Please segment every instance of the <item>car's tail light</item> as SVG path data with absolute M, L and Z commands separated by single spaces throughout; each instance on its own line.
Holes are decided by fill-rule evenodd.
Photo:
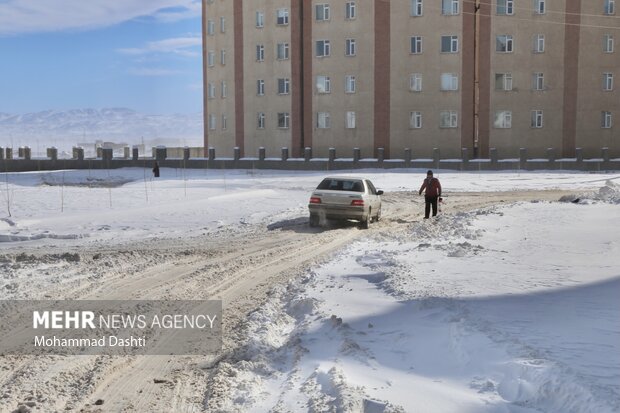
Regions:
M 364 200 L 362 199 L 353 199 L 351 203 L 352 206 L 364 206 Z
M 317 197 L 311 197 L 309 201 L 310 204 L 320 204 L 321 202 L 321 198 Z

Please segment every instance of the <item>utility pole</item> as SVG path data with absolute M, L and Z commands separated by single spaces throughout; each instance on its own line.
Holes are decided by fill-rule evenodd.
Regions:
M 305 148 L 305 123 L 304 112 L 305 98 L 304 93 L 305 89 L 304 85 L 306 80 L 304 77 L 304 36 L 304 0 L 299 0 L 299 13 L 300 28 L 299 30 L 300 34 L 299 39 L 294 39 L 300 43 L 298 43 L 300 50 L 300 84 L 297 86 L 300 91 L 300 126 L 301 130 L 300 135 L 300 145 L 299 152 L 300 156 L 304 154 Z
M 479 122 L 480 100 L 480 42 L 480 18 L 479 11 L 481 6 L 480 3 L 481 0 L 475 0 L 474 11 L 474 103 L 474 113 L 473 154 L 473 158 L 478 158 L 479 154 L 478 146 L 479 142 Z

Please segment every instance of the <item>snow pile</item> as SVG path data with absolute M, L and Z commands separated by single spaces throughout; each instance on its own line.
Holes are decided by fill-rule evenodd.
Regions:
M 317 312 L 320 304 L 305 292 L 305 284 L 316 284 L 316 274 L 311 273 L 299 280 L 292 281 L 285 287 L 274 287 L 266 304 L 249 315 L 243 334 L 247 339 L 245 345 L 229 360 L 219 363 L 217 373 L 210 384 L 210 391 L 207 408 L 215 412 L 233 412 L 260 411 L 287 412 L 292 409 L 316 412 L 335 411 L 339 412 L 400 413 L 404 410 L 388 402 L 371 398 L 363 387 L 351 384 L 341 367 L 333 366 L 326 371 L 320 368 L 314 368 L 303 374 L 306 369 L 300 363 L 310 350 L 304 342 L 308 333 L 319 320 L 330 333 L 343 338 L 338 349 L 340 353 L 355 356 L 361 351 L 360 347 L 350 335 L 350 328 L 338 317 Z M 320 339 L 320 334 L 309 340 L 318 344 L 324 344 Z
M 616 204 L 620 204 L 620 185 L 608 179 L 605 186 L 600 188 L 598 192 L 598 196 L 595 199 L 610 203 Z
M 266 343 L 245 353 L 243 360 L 229 365 L 227 385 L 231 402 L 221 411 L 319 411 L 382 412 L 405 411 L 446 412 L 612 412 L 620 410 L 620 341 L 619 262 L 620 240 L 610 222 L 620 222 L 620 210 L 613 204 L 600 202 L 588 205 L 528 202 L 451 215 L 410 225 L 388 236 L 378 235 L 351 245 L 329 262 L 273 296 L 269 303 L 251 316 L 247 333 L 252 342 Z M 312 311 L 290 315 L 290 303 L 301 302 L 312 296 Z M 251 368 L 258 360 L 262 363 L 261 371 Z
M 218 374 L 210 387 L 209 407 L 213 411 L 230 412 L 234 411 L 243 412 L 247 406 L 253 406 L 269 394 L 262 392 L 265 381 L 286 375 L 286 369 L 291 363 L 291 358 L 301 357 L 293 353 L 291 343 L 295 343 L 299 328 L 296 323 L 302 323 L 305 316 L 313 313 L 316 306 L 315 300 L 302 294 L 299 289 L 291 284 L 287 286 L 279 286 L 270 291 L 268 300 L 260 309 L 249 314 L 243 334 L 244 344 L 230 360 L 220 362 L 218 366 Z
M 88 237 L 88 234 L 60 234 L 50 233 L 47 231 L 42 232 L 25 235 L 17 234 L 0 234 L 0 242 L 10 242 L 29 241 L 45 239 L 72 240 Z
M 41 185 L 50 186 L 70 186 L 96 188 L 114 188 L 119 187 L 134 181 L 134 179 L 123 176 L 92 177 L 73 174 L 67 176 L 63 173 L 61 174 L 55 173 L 57 174 L 46 174 L 41 177 Z
M 560 201 L 565 202 L 588 204 L 594 202 L 604 202 L 612 204 L 620 204 L 620 185 L 610 179 L 605 182 L 605 185 L 593 191 L 579 195 L 566 195 L 560 198 Z

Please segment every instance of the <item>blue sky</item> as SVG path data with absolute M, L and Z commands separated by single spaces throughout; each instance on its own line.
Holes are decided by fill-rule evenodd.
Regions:
M 194 113 L 202 111 L 202 76 L 200 0 L 65 0 L 52 2 L 48 0 L 0 0 L 0 112 L 19 114 L 51 109 L 60 110 L 87 108 L 125 107 L 149 114 Z

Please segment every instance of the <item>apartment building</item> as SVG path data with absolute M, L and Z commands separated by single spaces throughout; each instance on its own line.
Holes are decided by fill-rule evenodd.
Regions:
M 612 156 L 620 156 L 620 95 L 614 78 L 620 70 L 620 54 L 615 43 L 620 37 L 620 20 L 614 0 L 261 0 L 203 0 L 203 22 L 205 147 L 214 147 L 219 156 L 231 156 L 235 146 L 246 156 L 256 156 L 260 147 L 266 148 L 267 156 L 279 156 L 281 147 L 289 148 L 293 156 L 301 156 L 304 147 L 312 147 L 314 157 L 326 157 L 330 148 L 336 148 L 338 156 L 351 157 L 353 148 L 360 148 L 363 157 L 376 157 L 377 148 L 384 148 L 386 157 L 401 158 L 408 147 L 416 158 L 430 157 L 434 148 L 440 148 L 442 157 L 459 157 L 463 147 L 480 157 L 487 157 L 491 148 L 497 148 L 501 157 L 516 157 L 520 148 L 527 148 L 531 156 L 545 156 L 547 148 L 555 148 L 558 156 L 572 157 L 579 146 L 589 158 L 599 156 L 601 147 L 609 147 Z

